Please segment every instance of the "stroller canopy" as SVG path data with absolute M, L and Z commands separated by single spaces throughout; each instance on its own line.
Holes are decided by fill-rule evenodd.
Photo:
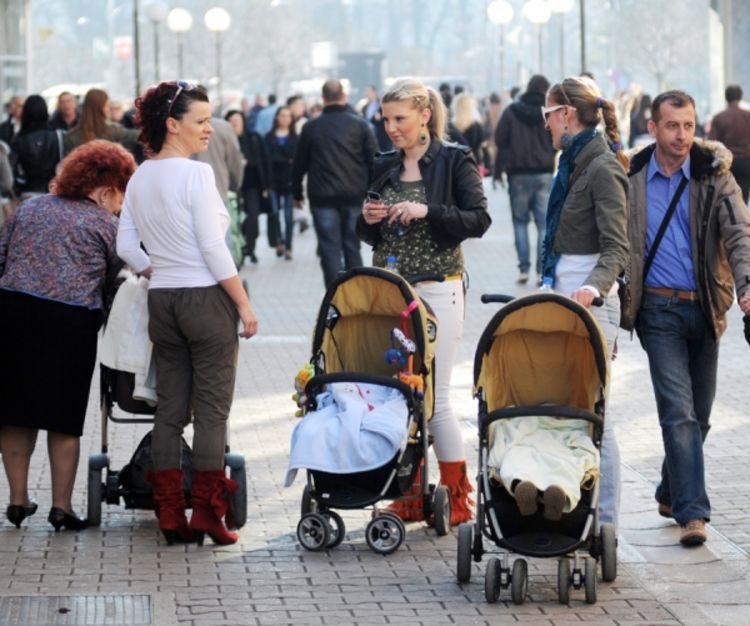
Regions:
M 413 361 L 413 373 L 421 376 L 424 382 L 425 411 L 428 417 L 432 416 L 433 398 L 433 364 L 437 321 L 407 281 L 393 272 L 372 267 L 354 268 L 341 275 L 328 289 L 321 304 L 315 330 L 312 349 L 313 361 L 318 369 L 325 373 L 348 372 L 359 372 L 392 377 L 398 370 L 385 362 L 385 352 L 392 347 L 391 334 L 394 328 L 405 328 L 406 334 L 414 343 L 416 348 Z
M 557 404 L 591 411 L 599 399 L 604 397 L 608 380 L 608 360 L 606 340 L 599 326 L 588 310 L 569 298 L 556 294 L 540 293 L 516 299 L 505 306 L 491 319 L 481 337 L 476 351 L 474 367 L 474 393 L 485 397 L 488 411 L 514 406 Z

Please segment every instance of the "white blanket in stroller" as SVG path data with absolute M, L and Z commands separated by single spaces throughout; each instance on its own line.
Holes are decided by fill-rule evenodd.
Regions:
M 552 485 L 561 486 L 567 497 L 564 512 L 569 512 L 575 508 L 580 499 L 581 485 L 588 485 L 599 473 L 599 453 L 589 435 L 590 424 L 584 420 L 573 420 L 544 416 L 530 416 L 496 421 L 491 427 L 491 447 L 488 458 L 491 477 L 501 482 L 510 494 L 514 481 L 530 481 L 541 491 Z
M 391 460 L 398 450 L 403 450 L 407 442 L 407 430 L 408 407 L 403 394 L 392 387 L 368 384 L 348 383 L 330 383 L 327 390 L 316 397 L 318 409 L 304 416 L 292 433 L 289 468 L 284 486 L 290 486 L 295 479 L 297 470 L 303 468 L 341 474 L 368 471 L 383 466 Z

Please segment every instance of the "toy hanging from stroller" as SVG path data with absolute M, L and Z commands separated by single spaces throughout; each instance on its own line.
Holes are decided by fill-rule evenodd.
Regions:
M 402 436 L 398 446 L 375 467 L 357 471 L 348 468 L 338 471 L 296 462 L 294 449 L 289 469 L 303 468 L 307 469 L 307 484 L 303 492 L 297 537 L 305 549 L 320 550 L 337 546 L 345 536 L 344 520 L 332 509 L 360 509 L 369 507 L 381 500 L 399 498 L 410 488 L 421 463 L 425 461 L 420 494 L 425 517 L 434 516 L 436 532 L 443 535 L 448 532 L 450 517 L 449 493 L 445 487 L 429 485 L 426 459 L 429 442 L 426 428 L 433 411 L 433 364 L 436 336 L 436 321 L 409 283 L 394 272 L 369 267 L 353 269 L 341 275 L 329 288 L 322 302 L 314 334 L 311 361 L 315 374 L 304 387 L 307 411 L 316 411 L 326 392 L 334 394 L 347 390 L 346 385 L 352 385 L 365 392 L 376 386 L 384 396 L 396 403 L 399 398 L 404 411 L 389 426 L 398 421 Z M 387 554 L 397 550 L 405 538 L 405 526 L 397 516 L 376 510 L 365 531 L 367 544 L 376 552 Z M 366 415 L 361 424 L 365 432 L 370 426 Z M 296 429 L 302 431 L 307 415 Z M 384 359 L 384 349 L 392 344 Z M 394 366 L 399 376 L 394 378 Z

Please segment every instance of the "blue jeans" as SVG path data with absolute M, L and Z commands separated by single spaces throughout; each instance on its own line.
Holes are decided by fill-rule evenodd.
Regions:
M 599 523 L 612 523 L 618 529 L 621 490 L 620 453 L 614 430 L 614 426 L 611 419 L 607 419 L 605 414 L 605 418 L 600 451 L 600 474 Z M 601 327 L 607 342 L 607 355 L 611 359 L 619 329 L 620 311 L 620 297 L 616 294 L 605 297 L 603 307 L 590 307 L 590 311 Z M 608 397 L 605 397 L 605 408 L 608 404 Z
M 648 355 L 652 381 L 655 393 L 665 452 L 665 460 L 662 467 L 662 479 L 654 494 L 658 502 L 671 506 L 674 519 L 682 525 L 693 519 L 710 520 L 710 505 L 705 486 L 703 443 L 710 427 L 709 420 L 715 395 L 719 345 L 699 304 L 645 292 L 638 320 L 638 335 Z
M 553 176 L 550 172 L 542 174 L 514 174 L 508 176 L 510 203 L 511 207 L 514 231 L 515 245 L 519 263 L 519 272 L 528 273 L 531 266 L 528 227 L 530 216 L 533 216 L 537 231 L 537 252 L 535 262 L 537 274 L 541 275 L 542 248 L 546 224 L 546 211 Z
M 363 265 L 360 249 L 360 242 L 356 230 L 356 224 L 361 212 L 361 205 L 350 206 L 339 205 L 335 206 L 311 206 L 314 226 L 318 240 L 318 250 L 326 288 L 330 286 L 340 272 Z
M 279 235 L 279 242 L 283 242 L 285 247 L 288 251 L 292 249 L 293 226 L 293 195 L 290 193 L 271 191 L 272 210 L 278 220 L 278 214 L 283 210 L 284 222 L 284 232 L 283 239 Z

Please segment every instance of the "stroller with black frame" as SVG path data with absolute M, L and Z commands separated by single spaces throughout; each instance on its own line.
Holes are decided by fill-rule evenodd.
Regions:
M 599 326 L 587 309 L 569 298 L 552 293 L 540 293 L 516 299 L 506 296 L 483 296 L 482 301 L 507 303 L 488 323 L 477 345 L 474 367 L 474 393 L 478 401 L 479 467 L 476 518 L 474 523 L 463 524 L 458 528 L 457 578 L 460 583 L 469 582 L 471 574 L 471 559 L 480 562 L 484 553 L 483 539 L 487 538 L 505 551 L 501 558 L 490 558 L 486 567 L 485 592 L 487 602 L 497 602 L 501 589 L 511 588 L 512 601 L 516 604 L 524 603 L 528 585 L 528 564 L 524 558 L 517 559 L 509 567 L 509 552 L 540 558 L 558 557 L 558 596 L 560 603 L 568 604 L 570 587 L 585 589 L 586 602 L 595 604 L 597 560 L 601 561 L 603 581 L 614 581 L 617 572 L 615 527 L 611 524 L 598 525 L 599 481 L 596 475 L 590 489 L 581 489 L 579 503 L 556 522 L 546 518 L 543 508 L 530 515 L 521 515 L 514 496 L 492 476 L 488 460 L 497 421 L 541 416 L 589 422 L 588 432 L 596 449 L 600 448 L 605 412 L 606 387 L 608 380 L 608 355 L 606 341 Z M 589 557 L 581 556 L 580 551 L 588 551 Z
M 101 522 L 102 504 L 119 505 L 122 498 L 126 509 L 154 510 L 153 489 L 147 478 L 151 470 L 150 431 L 141 441 L 134 452 L 130 461 L 118 472 L 110 467 L 109 434 L 109 422 L 124 424 L 153 424 L 156 407 L 140 399 L 134 399 L 136 378 L 134 374 L 100 364 L 101 451 L 89 455 L 88 470 L 87 516 L 90 526 L 99 526 Z M 227 431 L 224 461 L 230 472 L 230 478 L 238 483 L 239 487 L 231 496 L 230 505 L 234 526 L 239 529 L 245 524 L 247 513 L 247 493 L 244 455 L 230 451 Z M 190 495 L 192 480 L 191 450 L 183 438 L 182 451 L 183 489 L 186 505 L 190 508 Z M 131 291 L 141 287 L 136 277 L 132 275 L 119 283 L 118 292 L 126 284 Z M 124 319 L 134 314 L 131 309 L 122 308 Z M 124 416 L 115 415 L 115 404 L 121 411 L 132 415 Z M 100 356 L 103 356 L 106 337 L 100 345 Z
M 345 527 L 342 518 L 333 509 L 364 509 L 382 500 L 399 498 L 411 487 L 420 464 L 424 463 L 421 484 L 422 507 L 426 520 L 434 514 L 434 526 L 440 536 L 448 533 L 450 521 L 450 500 L 447 488 L 428 483 L 427 453 L 429 444 L 426 425 L 433 412 L 433 364 L 436 335 L 436 321 L 426 304 L 420 300 L 409 282 L 394 272 L 372 267 L 362 267 L 343 272 L 328 289 L 321 304 L 314 333 L 311 362 L 314 367 L 314 375 L 305 386 L 306 411 L 316 411 L 316 396 L 332 383 L 363 383 L 398 389 L 405 399 L 409 414 L 403 417 L 407 444 L 379 468 L 360 472 L 338 473 L 306 468 L 307 482 L 301 499 L 301 518 L 297 527 L 297 538 L 307 550 L 321 550 L 337 546 L 345 538 Z M 376 509 L 365 531 L 366 542 L 371 549 L 381 554 L 390 554 L 399 548 L 405 538 L 405 525 L 398 516 Z M 394 366 L 384 360 L 384 350 L 390 343 L 395 326 L 414 343 L 410 369 L 413 377 L 394 377 Z

